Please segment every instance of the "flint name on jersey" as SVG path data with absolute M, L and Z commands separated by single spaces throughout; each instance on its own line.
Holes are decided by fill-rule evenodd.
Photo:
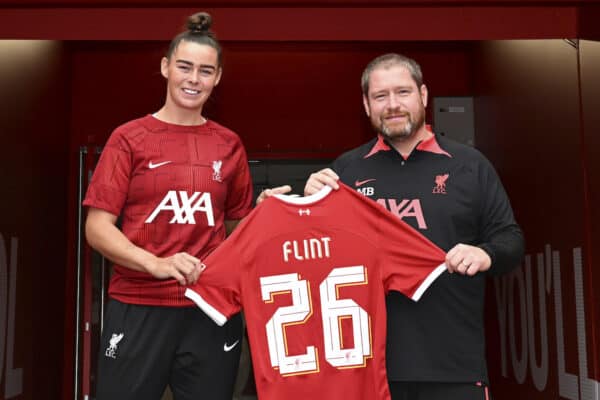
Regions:
M 331 254 L 330 251 L 330 247 L 331 237 L 322 237 L 320 238 L 316 238 L 302 239 L 301 244 L 296 240 L 288 240 L 282 243 L 283 259 L 286 263 L 292 259 L 299 261 L 310 260 L 320 258 L 329 258 Z

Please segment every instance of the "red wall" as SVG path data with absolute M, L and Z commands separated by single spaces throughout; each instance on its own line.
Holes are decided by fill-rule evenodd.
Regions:
M 580 7 L 578 11 L 578 18 L 577 16 L 578 26 L 579 38 L 591 40 L 600 40 L 600 24 L 597 23 L 600 19 L 600 4 L 593 4 L 590 2 L 585 5 Z
M 272 6 L 275 1 L 259 2 L 247 0 L 229 6 L 209 7 L 208 3 L 202 7 L 215 17 L 215 26 L 222 40 L 267 41 L 310 41 L 453 40 L 473 40 L 578 37 L 578 14 L 580 2 L 538 1 L 439 1 L 382 1 L 374 3 L 365 0 L 353 2 L 333 1 L 289 1 Z M 191 7 L 176 7 L 164 0 L 136 7 L 135 0 L 103 2 L 106 6 L 94 7 L 82 1 L 72 7 L 28 7 L 24 5 L 5 5 L 0 15 L 0 38 L 48 38 L 68 40 L 169 40 L 188 14 L 198 11 L 196 3 Z
M 297 43 L 263 42 L 224 42 L 224 76 L 206 110 L 208 116 L 238 132 L 242 138 L 250 155 L 258 157 L 332 157 L 371 138 L 373 134 L 365 117 L 361 98 L 360 77 L 367 62 L 378 54 L 393 51 L 413 56 L 421 62 L 432 96 L 455 95 L 468 95 L 472 91 L 469 75 L 469 66 L 472 46 L 470 42 L 455 43 L 445 42 L 360 43 L 308 42 Z M 103 144 L 110 133 L 116 126 L 128 120 L 158 110 L 164 101 L 165 83 L 159 72 L 160 59 L 167 44 L 163 42 L 79 42 L 70 44 L 72 64 L 72 111 L 71 130 L 79 139 L 81 144 L 89 142 Z
M 62 45 L 50 42 L 0 42 L 0 70 L 2 78 L 0 117 L 0 180 L 3 184 L 0 226 L 0 273 L 15 281 L 14 289 L 0 281 L 0 366 L 0 398 L 58 398 L 60 394 L 63 355 L 66 350 L 63 343 L 63 327 L 65 319 L 64 302 L 66 268 L 70 267 L 66 258 L 67 179 L 69 133 L 67 124 L 68 106 L 66 71 L 62 58 Z
M 581 394 L 579 384 L 589 379 L 598 380 L 596 334 L 598 319 L 593 306 L 595 300 L 591 282 L 598 277 L 591 275 L 590 242 L 586 236 L 589 225 L 586 203 L 586 185 L 582 157 L 584 130 L 581 119 L 578 62 L 578 50 L 563 40 L 490 42 L 483 44 L 476 59 L 476 143 L 497 167 L 509 193 L 516 216 L 525 233 L 527 256 L 523 267 L 489 285 L 488 332 L 489 364 L 495 398 L 509 398 L 517 393 L 519 398 L 542 399 L 563 397 L 574 399 L 592 398 Z M 575 257 L 576 248 L 583 256 Z
M 113 7 L 117 6 L 124 7 L 147 7 L 168 5 L 169 1 L 163 0 L 50 0 L 3 0 L 3 5 L 14 7 L 55 7 L 60 6 L 67 7 Z M 523 0 L 461 0 L 458 5 L 489 6 L 508 5 L 515 5 L 519 6 L 523 4 Z M 312 0 L 263 0 L 258 4 L 269 6 L 279 7 L 284 6 L 313 6 L 319 3 Z M 373 0 L 328 0 L 327 4 L 333 6 L 373 6 Z M 219 5 L 223 7 L 257 7 L 257 0 L 219 0 Z M 381 0 L 376 4 L 392 6 L 414 6 L 414 0 Z M 442 6 L 446 5 L 455 6 L 459 3 L 455 0 L 422 0 L 420 4 L 430 6 Z M 527 5 L 559 5 L 564 4 L 566 0 L 528 0 Z M 197 0 L 178 0 L 176 5 L 185 6 L 197 6 Z M 571 0 L 570 4 L 585 4 L 586 0 Z

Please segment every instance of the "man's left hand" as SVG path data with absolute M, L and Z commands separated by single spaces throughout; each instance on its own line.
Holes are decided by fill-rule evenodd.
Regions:
M 447 268 L 450 273 L 456 272 L 460 274 L 472 276 L 479 272 L 488 271 L 491 265 L 491 258 L 484 250 L 478 247 L 459 243 L 450 250 L 446 255 L 446 264 Z

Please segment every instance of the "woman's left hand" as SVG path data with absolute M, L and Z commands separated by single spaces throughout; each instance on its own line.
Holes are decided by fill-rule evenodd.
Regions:
M 290 185 L 284 185 L 282 186 L 276 187 L 268 189 L 263 190 L 259 195 L 256 200 L 256 205 L 258 205 L 268 197 L 272 196 L 276 194 L 284 194 L 290 192 L 292 189 Z

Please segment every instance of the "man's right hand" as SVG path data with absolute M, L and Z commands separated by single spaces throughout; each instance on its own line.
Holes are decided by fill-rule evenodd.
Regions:
M 339 189 L 338 181 L 339 177 L 331 168 L 326 168 L 321 170 L 310 175 L 309 179 L 308 179 L 304 189 L 304 195 L 306 196 L 311 195 L 317 192 L 327 185 L 331 187 L 336 190 Z

